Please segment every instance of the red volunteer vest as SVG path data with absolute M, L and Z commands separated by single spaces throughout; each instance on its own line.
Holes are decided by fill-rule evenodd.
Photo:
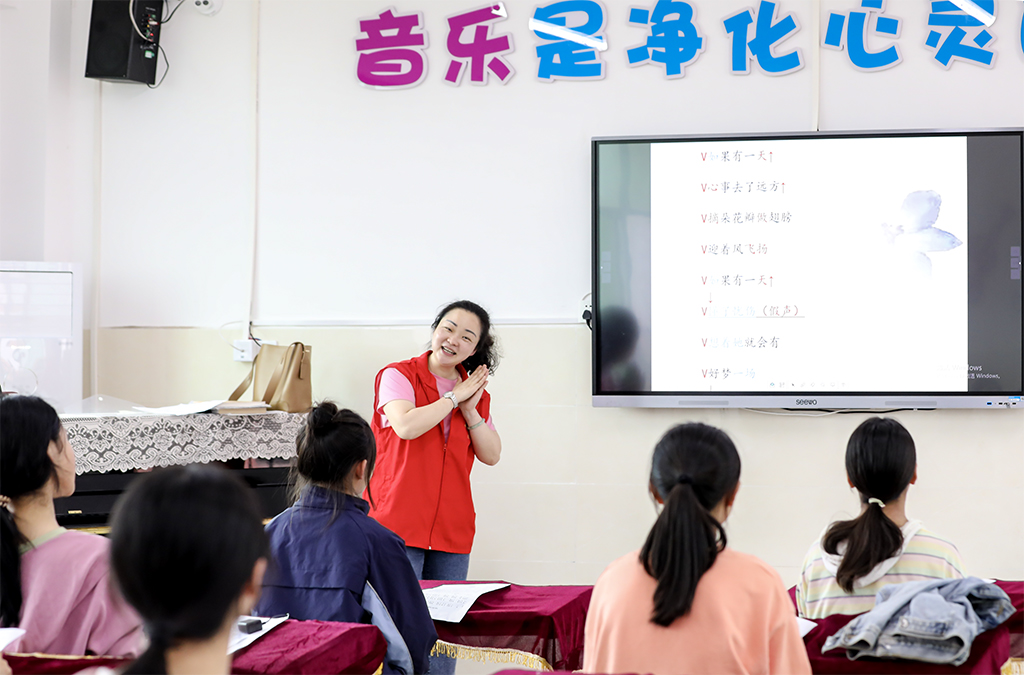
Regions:
M 416 439 L 402 440 L 390 426 L 384 428 L 378 410 L 381 375 L 388 368 L 395 368 L 406 377 L 413 386 L 416 408 L 440 399 L 434 375 L 428 369 L 429 351 L 418 357 L 388 365 L 376 375 L 374 406 L 371 424 L 377 447 L 377 460 L 369 485 L 376 506 L 371 506 L 370 515 L 404 539 L 407 546 L 465 554 L 470 553 L 475 533 L 475 512 L 471 493 L 470 474 L 475 458 L 469 433 L 460 409 L 454 409 L 447 443 L 440 423 Z M 489 418 L 489 393 L 485 391 L 476 409 L 485 420 Z M 457 368 L 462 379 L 468 374 L 460 364 Z

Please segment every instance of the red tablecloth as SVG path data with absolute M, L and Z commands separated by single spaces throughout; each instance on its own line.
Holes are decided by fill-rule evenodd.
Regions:
M 77 657 L 43 654 L 15 654 L 3 653 L 3 657 L 8 663 L 15 675 L 43 673 L 60 675 L 77 673 L 87 668 L 99 667 L 103 666 L 113 669 L 129 664 L 130 660 L 116 657 Z
M 455 644 L 478 648 L 513 649 L 534 654 L 543 658 L 556 670 L 575 670 L 582 667 L 585 619 L 592 591 L 592 586 L 513 586 L 485 594 L 478 599 L 461 623 L 434 622 L 441 640 Z M 462 582 L 421 581 L 422 588 L 430 588 L 444 584 Z
M 1016 648 L 1020 649 L 1020 640 L 1010 638 L 1015 634 L 1019 636 L 1024 628 L 1024 582 L 1014 581 L 996 581 L 997 585 L 1007 593 L 1017 611 L 1005 622 L 995 629 L 981 633 L 973 642 L 969 661 L 958 667 L 901 660 L 847 659 L 844 650 L 838 649 L 822 654 L 821 650 L 827 638 L 837 632 L 855 617 L 846 615 L 836 615 L 817 621 L 818 627 L 811 630 L 804 638 L 813 673 L 886 673 L 943 674 L 966 673 L 999 673 L 1001 667 L 1010 656 L 1020 656 L 1011 651 L 1011 641 L 1016 642 Z M 790 596 L 795 600 L 795 589 L 790 588 Z
M 235 654 L 232 666 L 232 673 L 267 673 L 312 674 L 336 673 L 373 674 L 382 663 L 387 649 L 386 640 L 378 628 L 372 625 L 319 621 L 305 621 L 287 620 L 258 641 Z
M 1006 625 L 1009 631 L 1010 649 L 1010 657 L 1024 658 L 1024 581 L 996 581 L 996 584 L 1006 592 L 1017 611 L 1007 620 Z
M 232 666 L 232 673 L 266 673 L 311 674 L 336 673 L 373 674 L 383 661 L 388 646 L 379 629 L 371 625 L 332 622 L 287 620 L 251 645 L 235 654 Z M 33 655 L 4 654 L 14 673 L 44 673 L 53 674 L 76 673 L 86 668 L 101 666 L 118 668 L 131 660 L 109 657 L 69 657 L 37 654 Z

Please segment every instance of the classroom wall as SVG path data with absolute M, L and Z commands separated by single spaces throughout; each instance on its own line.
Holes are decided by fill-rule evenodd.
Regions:
M 533 583 L 592 583 L 608 562 L 640 546 L 656 514 L 647 492 L 650 453 L 661 434 L 673 424 L 695 420 L 722 426 L 736 442 L 743 462 L 740 493 L 727 527 L 731 545 L 761 557 L 777 568 L 787 585 L 795 582 L 806 548 L 830 520 L 856 514 L 859 502 L 847 485 L 843 466 L 846 438 L 866 415 L 778 416 L 739 410 L 684 411 L 593 408 L 590 404 L 590 337 L 586 326 L 503 325 L 497 327 L 505 357 L 491 383 L 493 417 L 503 439 L 503 460 L 493 468 L 478 464 L 472 473 L 479 527 L 470 569 L 471 577 Z M 1024 579 L 1024 411 L 950 410 L 895 413 L 917 440 L 919 479 L 908 496 L 908 514 L 957 543 L 971 572 L 986 577 Z M 100 331 L 100 390 L 147 406 L 224 397 L 245 377 L 247 366 L 230 362 L 230 347 L 216 329 L 119 328 Z M 299 340 L 312 345 L 314 397 L 331 397 L 367 417 L 371 414 L 373 378 L 381 365 L 421 352 L 430 338 L 429 326 L 410 327 L 331 327 L 263 329 L 262 337 L 284 343 Z
M 353 21 L 386 7 L 374 2 L 323 3 L 310 0 L 226 0 L 219 15 L 207 18 L 184 6 L 162 33 L 172 70 L 158 90 L 82 79 L 89 7 L 86 0 L 52 0 L 48 17 L 36 13 L 34 0 L 5 0 L 0 16 L 4 63 L 0 139 L 6 142 L 22 124 L 8 111 L 12 92 L 23 93 L 48 119 L 18 150 L 26 157 L 45 150 L 45 171 L 30 162 L 35 188 L 0 193 L 4 241 L 27 242 L 24 255 L 72 256 L 95 264 L 89 366 L 95 381 L 88 389 L 150 406 L 226 396 L 246 374 L 227 345 L 248 315 L 253 232 L 257 232 L 256 332 L 264 338 L 313 344 L 314 392 L 369 415 L 376 369 L 421 351 L 430 334 L 426 324 L 436 306 L 455 296 L 471 295 L 494 309 L 506 357 L 492 383 L 494 415 L 505 445 L 501 464 L 474 470 L 479 529 L 470 575 L 529 583 L 591 583 L 610 560 L 639 546 L 656 512 L 646 492 L 649 455 L 660 434 L 674 423 L 695 419 L 720 425 L 734 437 L 744 462 L 741 493 L 727 527 L 732 545 L 766 559 L 792 584 L 809 543 L 829 521 L 857 511 L 842 470 L 845 439 L 864 415 L 778 416 L 747 411 L 594 409 L 589 405 L 590 346 L 588 329 L 576 320 L 580 297 L 589 290 L 589 137 L 601 135 L 828 129 L 1024 127 L 1024 55 L 1008 27 L 998 35 L 999 67 L 989 70 L 957 63 L 948 73 L 928 62 L 920 19 L 925 2 L 888 0 L 889 11 L 904 16 L 905 64 L 870 76 L 855 72 L 834 52 L 819 54 L 813 24 L 791 39 L 809 58 L 805 70 L 784 78 L 724 75 L 723 34 L 713 21 L 749 4 L 730 0 L 694 2 L 713 47 L 683 80 L 666 83 L 649 68 L 610 70 L 605 81 L 588 85 L 533 82 L 527 59 L 507 86 L 453 89 L 434 81 L 406 93 L 367 91 L 354 82 Z M 958 544 L 971 571 L 983 576 L 1024 579 L 1024 410 L 898 412 L 918 442 L 920 471 L 907 511 Z M 437 273 L 424 275 L 412 264 L 377 269 L 383 244 L 408 238 L 406 256 L 438 229 L 457 237 L 474 257 L 469 269 L 440 257 Z M 499 200 L 435 202 L 443 184 L 478 185 L 477 167 L 458 163 L 468 147 L 509 157 L 494 169 L 504 188 Z M 38 39 L 48 45 L 45 89 L 9 86 L 9 50 L 38 48 Z M 424 11 L 433 46 L 443 44 L 442 17 L 469 4 L 394 2 L 397 11 Z M 398 194 L 374 177 L 400 151 L 411 192 Z M 845 0 L 783 3 L 804 18 L 852 7 Z M 477 135 L 462 145 L 455 131 L 478 132 L 497 120 L 511 130 L 507 139 Z M 1024 3 L 999 1 L 1000 26 L 1019 27 Z M 533 4 L 510 2 L 510 27 Z M 8 209 L 54 215 L 11 221 Z M 609 26 L 609 38 L 624 47 L 631 38 Z M 526 59 L 533 45 L 521 40 L 516 55 Z

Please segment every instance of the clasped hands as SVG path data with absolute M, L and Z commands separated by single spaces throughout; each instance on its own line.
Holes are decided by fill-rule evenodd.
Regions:
M 458 401 L 458 405 L 464 417 L 476 409 L 488 382 L 489 370 L 485 364 L 476 368 L 463 380 L 453 388 L 453 393 Z

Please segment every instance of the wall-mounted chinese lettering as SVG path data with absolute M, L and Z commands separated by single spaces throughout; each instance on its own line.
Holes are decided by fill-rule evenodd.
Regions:
M 687 67 L 694 67 L 709 44 L 697 21 L 695 2 L 656 0 L 646 6 L 634 6 L 610 15 L 602 0 L 555 0 L 534 7 L 527 23 L 535 43 L 536 79 L 543 82 L 603 80 L 616 67 L 650 64 L 661 69 L 666 79 L 683 78 Z M 428 38 L 422 13 L 397 14 L 393 7 L 359 21 L 357 75 L 362 84 L 381 90 L 415 87 L 426 79 Z M 807 63 L 801 47 L 786 48 L 783 43 L 800 34 L 802 24 L 795 13 L 786 11 L 784 0 L 760 0 L 757 4 L 720 19 L 728 39 L 715 45 L 730 45 L 729 72 L 736 75 L 750 75 L 753 61 L 763 75 L 782 76 L 799 72 Z M 509 18 L 506 4 L 499 2 L 448 15 L 445 48 L 449 57 L 439 79 L 458 87 L 465 79 L 476 85 L 486 85 L 491 74 L 502 84 L 509 82 L 516 72 L 511 59 L 515 49 L 512 33 L 498 33 L 495 25 Z M 843 52 L 851 65 L 867 74 L 895 67 L 903 62 L 900 40 L 904 19 L 887 13 L 886 0 L 850 0 L 850 11 L 829 13 L 811 20 L 823 22 L 820 48 Z M 948 0 L 928 1 L 927 38 L 916 46 L 931 51 L 936 64 L 947 70 L 957 61 L 989 68 L 996 67 L 996 30 L 986 25 L 995 23 L 998 4 L 995 0 L 976 0 L 982 14 L 970 15 Z M 646 31 L 644 39 L 612 57 L 607 29 L 610 21 Z M 1024 53 L 1024 20 L 1022 16 L 1019 41 Z M 923 21 L 924 12 L 919 12 L 914 21 Z M 1016 26 L 1011 40 L 1018 41 Z
M 486 85 L 488 70 L 504 84 L 511 79 L 515 71 L 503 56 L 513 51 L 512 35 L 491 36 L 491 30 L 494 23 L 505 20 L 508 16 L 502 2 L 447 17 L 448 26 L 447 49 L 451 57 L 444 80 L 458 87 L 468 64 L 469 80 L 472 84 Z
M 695 12 L 689 3 L 678 0 L 658 0 L 653 10 L 634 7 L 630 9 L 629 21 L 631 25 L 649 28 L 649 37 L 642 43 L 626 50 L 629 66 L 638 66 L 650 62 L 661 64 L 665 70 L 665 77 L 670 79 L 684 77 L 685 67 L 695 62 L 705 48 L 705 42 L 695 22 Z
M 759 66 L 767 75 L 782 75 L 797 71 L 805 65 L 800 49 L 795 49 L 781 56 L 774 53 L 775 46 L 799 30 L 799 25 L 794 15 L 790 13 L 776 23 L 777 3 L 762 0 L 756 14 L 749 8 L 730 16 L 723 21 L 726 30 L 732 37 L 732 74 L 749 74 L 751 58 L 756 59 Z M 749 28 L 754 24 L 754 35 L 751 39 Z
M 608 44 L 603 32 L 606 21 L 606 10 L 602 3 L 595 0 L 562 0 L 545 5 L 536 7 L 529 25 L 536 36 L 544 41 L 536 47 L 538 62 L 537 79 L 550 82 L 556 79 L 579 80 L 604 79 L 606 65 L 600 56 L 600 52 L 606 51 Z M 570 16 L 584 20 L 578 25 L 567 25 Z
M 931 2 L 932 11 L 929 15 L 928 25 L 932 28 L 926 41 L 926 45 L 935 51 L 934 59 L 948 70 L 955 59 L 991 68 L 995 64 L 995 53 L 984 48 L 993 42 L 994 36 L 986 30 L 982 22 L 966 13 L 950 1 Z M 976 0 L 977 5 L 994 17 L 996 9 L 994 0 Z
M 357 76 L 360 82 L 369 86 L 387 89 L 411 87 L 420 84 L 426 76 L 427 66 L 424 50 L 427 46 L 427 35 L 422 30 L 423 21 L 420 13 L 396 15 L 392 7 L 375 16 L 359 20 L 359 27 L 365 37 L 357 38 L 356 49 L 359 54 L 357 65 Z
M 901 31 L 901 20 L 885 14 L 885 0 L 862 0 L 860 4 L 863 11 L 852 11 L 846 14 L 830 13 L 825 35 L 821 46 L 841 51 L 845 50 L 851 62 L 856 68 L 866 71 L 880 71 L 895 66 L 903 60 L 898 45 L 894 42 L 880 51 L 868 51 L 868 37 L 870 32 L 898 39 Z M 872 32 L 868 30 L 873 20 L 875 28 Z M 879 16 L 872 17 L 873 12 Z

